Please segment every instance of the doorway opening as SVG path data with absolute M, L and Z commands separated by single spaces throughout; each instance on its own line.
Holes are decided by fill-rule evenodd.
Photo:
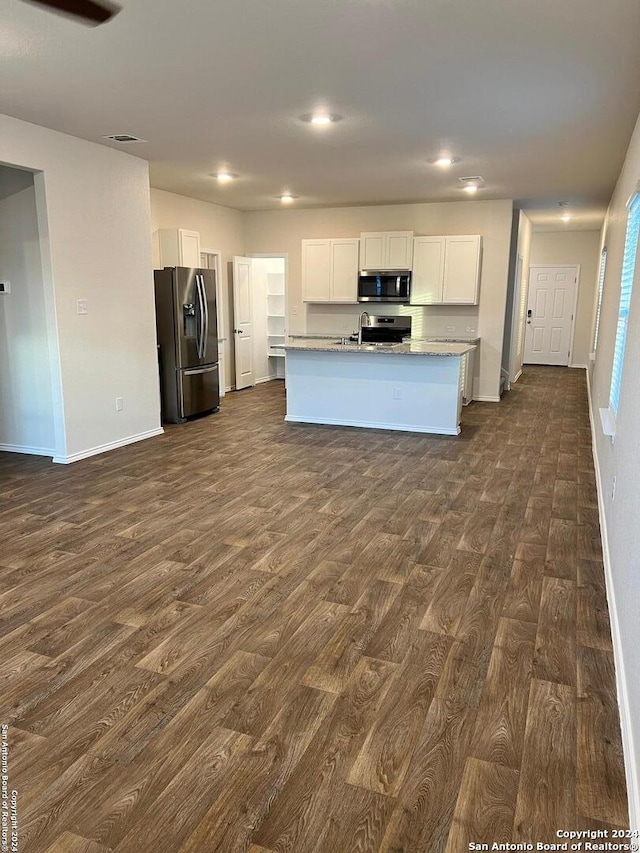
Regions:
M 0 163 L 0 451 L 5 451 L 55 457 L 64 452 L 64 427 L 55 313 L 48 252 L 43 251 L 42 228 L 46 229 L 43 174 Z
M 287 255 L 274 253 L 233 258 L 233 331 L 235 363 L 235 389 L 239 390 L 261 383 L 284 378 L 284 367 L 287 320 L 286 303 Z

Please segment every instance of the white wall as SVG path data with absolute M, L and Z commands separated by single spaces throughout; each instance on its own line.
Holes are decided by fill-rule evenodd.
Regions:
M 0 166 L 0 280 L 10 281 L 11 292 L 0 296 L 0 448 L 50 455 L 54 455 L 56 445 L 49 343 L 33 174 Z
M 416 310 L 416 329 L 426 334 L 445 334 L 449 325 L 455 326 L 457 334 L 468 334 L 466 327 L 476 328 L 481 339 L 480 366 L 475 393 L 483 397 L 498 399 L 512 213 L 512 201 L 463 201 L 449 203 L 396 205 L 308 210 L 294 210 L 244 213 L 246 249 L 249 253 L 285 253 L 289 257 L 287 289 L 289 332 L 318 331 L 339 332 L 352 330 L 360 311 L 359 306 L 305 306 L 301 297 L 301 240 L 307 238 L 336 237 L 355 237 L 365 230 L 412 230 L 417 234 L 481 234 L 483 238 L 483 257 L 479 306 L 475 308 L 430 307 Z
M 57 324 L 58 363 L 53 373 L 54 404 L 62 415 L 56 419 L 56 451 L 61 462 L 157 433 L 161 429 L 151 254 L 151 226 L 147 162 L 124 153 L 5 116 L 0 116 L 0 162 L 35 171 L 36 199 L 49 323 Z M 77 299 L 87 299 L 90 312 L 85 316 L 76 315 Z M 124 397 L 124 412 L 115 412 L 115 397 Z
M 579 287 L 572 359 L 572 366 L 587 366 L 591 346 L 593 323 L 593 307 L 597 281 L 601 235 L 599 231 L 556 231 L 546 232 L 534 231 L 532 237 L 530 263 L 546 265 L 580 265 Z
M 640 261 L 636 266 L 620 401 L 614 442 L 603 434 L 598 409 L 608 407 L 611 375 L 619 301 L 622 262 L 626 225 L 626 203 L 640 182 L 640 121 L 636 126 L 618 182 L 610 204 L 604 228 L 604 240 L 608 253 L 604 287 L 598 348 L 591 376 L 592 415 L 598 466 L 606 565 L 609 583 L 610 607 L 622 706 L 621 711 L 633 827 L 640 828 L 640 793 L 638 789 L 638 769 L 640 765 L 640 656 L 638 603 L 640 599 L 640 461 Z M 614 477 L 616 481 L 615 500 L 613 494 Z
M 151 231 L 161 228 L 181 228 L 199 232 L 202 250 L 221 250 L 221 284 L 224 306 L 224 329 L 219 331 L 219 336 L 227 339 L 225 343 L 225 388 L 231 387 L 235 381 L 235 362 L 232 343 L 232 311 L 233 301 L 229 268 L 235 255 L 245 255 L 243 213 L 237 210 L 189 198 L 165 191 L 151 188 Z
M 514 211 L 511 246 L 509 262 L 509 280 L 505 321 L 505 335 L 503 345 L 502 367 L 507 372 L 510 385 L 516 382 L 522 370 L 524 351 L 524 341 L 529 261 L 531 244 L 532 226 L 530 221 L 523 211 Z

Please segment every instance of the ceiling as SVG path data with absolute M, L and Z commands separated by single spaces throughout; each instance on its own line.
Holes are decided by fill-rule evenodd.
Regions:
M 4 0 L 0 14 L 0 112 L 110 146 L 103 135 L 126 132 L 149 141 L 121 148 L 150 161 L 152 186 L 245 210 L 279 208 L 278 195 L 287 190 L 297 196 L 294 206 L 307 207 L 468 199 L 456 180 L 461 176 L 482 175 L 486 182 L 475 199 L 511 198 L 531 214 L 535 227 L 553 227 L 559 216 L 558 200 L 569 201 L 573 227 L 599 228 L 640 109 L 640 2 L 631 0 L 317 0 L 120 0 L 123 10 L 108 24 L 92 29 L 17 0 Z M 344 117 L 326 129 L 313 127 L 298 118 L 319 106 Z M 427 162 L 445 150 L 460 160 L 444 170 Z M 211 175 L 223 167 L 238 175 L 237 180 L 221 186 Z

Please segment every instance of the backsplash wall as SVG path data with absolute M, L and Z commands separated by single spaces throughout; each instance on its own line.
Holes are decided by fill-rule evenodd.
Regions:
M 478 306 L 406 306 L 390 304 L 369 304 L 362 303 L 357 305 L 345 304 L 336 305 L 324 304 L 306 304 L 307 316 L 306 331 L 311 334 L 347 334 L 357 330 L 360 314 L 364 309 L 373 315 L 412 316 L 412 334 L 414 338 L 436 336 L 476 337 L 478 333 Z

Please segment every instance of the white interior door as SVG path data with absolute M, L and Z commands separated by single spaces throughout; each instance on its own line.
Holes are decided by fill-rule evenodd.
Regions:
M 253 324 L 251 274 L 251 259 L 244 257 L 233 257 L 233 285 L 234 319 L 233 325 L 235 354 L 235 386 L 237 390 L 254 385 L 253 352 Z
M 552 365 L 568 365 L 571 345 L 574 310 L 578 268 L 574 266 L 555 267 L 549 266 L 532 266 L 530 270 L 525 339 L 525 363 Z
M 201 249 L 200 260 L 200 268 L 205 269 L 213 269 L 216 274 L 216 302 L 218 338 L 219 378 L 219 392 L 221 398 L 225 395 L 227 385 L 226 366 L 229 362 L 228 339 L 225 323 L 225 303 L 221 273 L 221 254 L 220 250 Z

